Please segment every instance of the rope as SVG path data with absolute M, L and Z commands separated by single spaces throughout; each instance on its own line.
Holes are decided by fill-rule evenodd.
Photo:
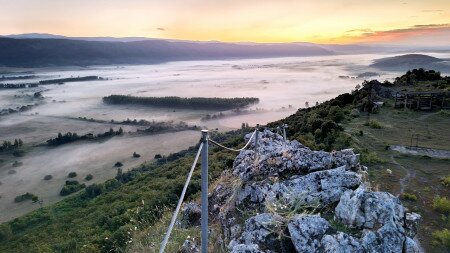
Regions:
M 257 130 L 256 130 L 252 133 L 251 137 L 250 137 L 248 142 L 243 147 L 239 149 L 235 149 L 227 147 L 211 139 L 208 139 L 211 143 L 216 145 L 220 147 L 230 151 L 239 152 L 247 148 L 253 138 L 253 137 L 255 134 Z
M 167 244 L 168 241 L 173 228 L 178 214 L 184 199 L 187 188 L 192 176 L 199 157 L 201 153 L 203 145 L 203 141 L 200 145 L 194 161 L 193 163 L 190 171 L 187 178 L 175 211 L 172 217 L 171 222 L 165 236 L 160 249 L 159 253 L 163 253 Z

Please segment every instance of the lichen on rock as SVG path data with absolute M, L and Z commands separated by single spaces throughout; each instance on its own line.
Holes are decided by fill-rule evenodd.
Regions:
M 233 170 L 224 172 L 221 182 L 213 190 L 209 197 L 211 219 L 219 221 L 222 246 L 230 252 L 238 253 L 313 252 L 417 252 L 418 246 L 412 238 L 416 236 L 420 215 L 413 213 L 408 213 L 396 196 L 386 192 L 373 192 L 364 182 L 364 174 L 367 168 L 359 164 L 359 156 L 350 149 L 331 152 L 313 151 L 296 141 L 286 141 L 279 135 L 268 130 L 260 131 L 257 151 L 253 143 L 250 150 L 241 151 L 234 161 Z M 244 137 L 248 140 L 250 134 Z

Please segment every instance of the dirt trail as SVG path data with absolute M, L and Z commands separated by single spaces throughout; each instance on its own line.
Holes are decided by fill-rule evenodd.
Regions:
M 393 155 L 390 155 L 390 160 L 391 158 L 392 163 L 398 166 L 403 169 L 406 173 L 406 175 L 402 178 L 400 180 L 400 191 L 398 195 L 397 193 L 397 197 L 404 193 L 406 186 L 409 181 L 410 180 L 415 177 L 415 172 L 410 170 L 406 168 L 402 165 L 396 161 Z

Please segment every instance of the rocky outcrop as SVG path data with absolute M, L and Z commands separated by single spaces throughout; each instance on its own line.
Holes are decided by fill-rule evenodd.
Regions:
M 182 227 L 196 226 L 200 226 L 201 212 L 201 206 L 194 202 L 190 202 L 186 204 L 185 204 L 182 211 L 181 224 Z
M 396 197 L 386 192 L 373 192 L 368 189 L 363 180 L 367 168 L 359 165 L 359 156 L 349 149 L 333 152 L 313 151 L 296 141 L 286 141 L 279 135 L 266 130 L 259 133 L 258 150 L 253 145 L 250 150 L 241 151 L 234 161 L 233 170 L 224 172 L 220 181 L 210 195 L 211 219 L 217 221 L 221 224 L 221 240 L 223 247 L 234 253 L 317 252 L 418 252 L 418 248 L 413 238 L 417 232 L 420 215 L 407 212 Z

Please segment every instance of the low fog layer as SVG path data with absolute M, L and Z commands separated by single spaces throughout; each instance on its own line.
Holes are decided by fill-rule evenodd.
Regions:
M 217 61 L 190 61 L 138 66 L 100 66 L 84 68 L 59 68 L 33 69 L 36 80 L 15 80 L 16 83 L 46 79 L 97 75 L 107 79 L 102 81 L 72 82 L 59 85 L 48 85 L 26 89 L 0 90 L 0 110 L 39 102 L 33 109 L 0 117 L 0 141 L 21 138 L 27 146 L 42 143 L 61 132 L 76 132 L 80 134 L 105 132 L 112 126 L 116 131 L 120 125 L 82 121 L 76 118 L 83 117 L 109 121 L 120 121 L 128 119 L 185 122 L 191 125 L 204 126 L 221 131 L 238 128 L 245 122 L 251 125 L 262 124 L 286 117 L 309 102 L 310 106 L 332 98 L 339 94 L 350 91 L 365 79 L 356 77 L 371 73 L 366 79 L 392 79 L 402 72 L 377 70 L 368 66 L 378 59 L 393 55 L 365 55 L 328 56 Z M 44 147 L 34 148 L 22 158 L 0 155 L 0 183 L 0 221 L 10 219 L 39 206 L 30 202 L 17 204 L 13 202 L 14 197 L 28 191 L 43 199 L 45 205 L 61 198 L 58 194 L 69 172 L 76 171 L 79 175 L 78 181 L 84 182 L 84 176 L 89 173 L 94 174 L 94 182 L 101 182 L 115 175 L 116 169 L 112 167 L 116 161 L 124 161 L 126 170 L 152 158 L 157 153 L 165 154 L 186 148 L 198 142 L 199 132 L 185 131 L 177 133 L 134 137 L 128 135 L 113 138 L 105 142 L 79 142 L 52 148 Z M 260 99 L 260 103 L 247 108 L 245 113 L 237 115 L 229 111 L 224 113 L 228 116 L 217 119 L 202 121 L 202 117 L 219 113 L 218 111 L 158 108 L 130 105 L 106 105 L 101 98 L 112 94 L 143 96 L 218 97 L 256 97 Z M 122 125 L 125 131 L 135 131 L 139 127 Z M 53 174 L 53 179 L 49 182 L 41 180 L 47 174 Z M 33 93 L 42 91 L 43 99 L 33 98 Z M 139 159 L 130 158 L 135 151 L 144 155 Z M 19 167 L 11 167 L 15 160 L 24 163 Z M 12 169 L 17 170 L 16 174 L 7 174 Z M 449 56 L 434 54 L 433 56 L 444 58 Z

